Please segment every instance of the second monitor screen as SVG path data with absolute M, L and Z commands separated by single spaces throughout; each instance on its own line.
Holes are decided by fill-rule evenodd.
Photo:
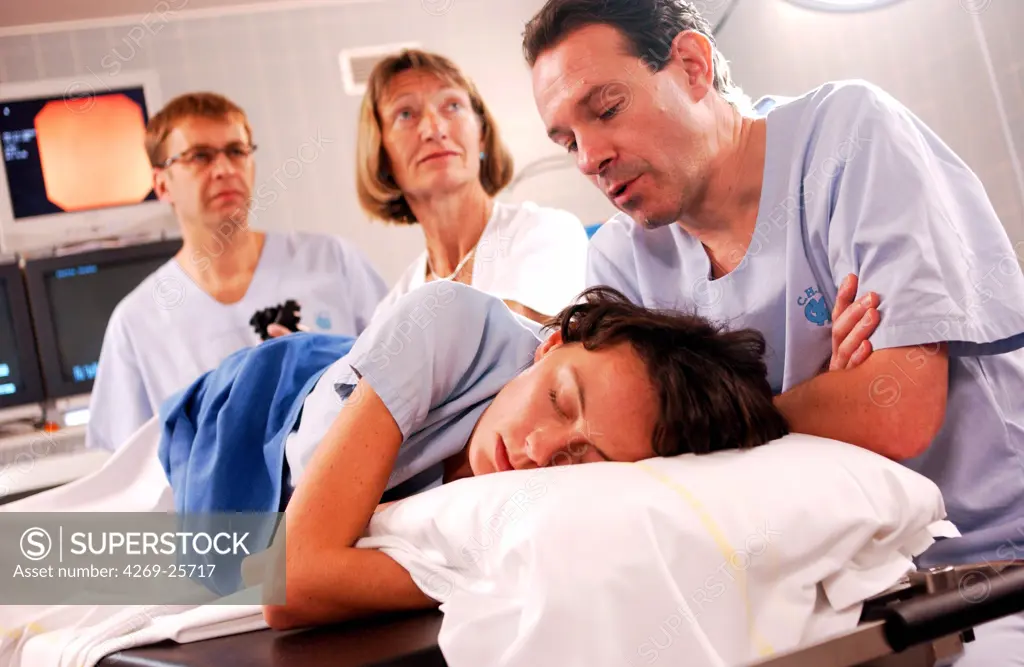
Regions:
M 4 278 L 0 277 L 0 396 L 8 396 L 16 394 L 21 390 L 21 379 L 19 353 L 19 349 L 11 305 L 8 299 L 8 287 Z
M 61 360 L 61 372 L 66 382 L 77 383 L 87 382 L 94 379 L 107 323 L 116 305 L 151 273 L 168 260 L 165 256 L 147 259 L 105 264 L 85 264 L 56 270 L 44 277 L 57 346 Z

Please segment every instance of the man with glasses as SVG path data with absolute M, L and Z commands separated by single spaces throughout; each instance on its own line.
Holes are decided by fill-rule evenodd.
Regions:
M 177 255 L 150 275 L 117 306 L 107 326 L 91 399 L 87 446 L 115 450 L 156 413 L 165 400 L 236 351 L 261 342 L 249 319 L 258 311 L 293 300 L 299 304 L 304 329 L 355 337 L 364 330 L 387 287 L 361 250 L 337 237 L 307 233 L 259 232 L 250 227 L 255 176 L 253 135 L 244 110 L 223 96 L 206 92 L 185 94 L 173 99 L 150 120 L 145 141 L 154 176 L 154 191 L 174 210 L 184 242 Z

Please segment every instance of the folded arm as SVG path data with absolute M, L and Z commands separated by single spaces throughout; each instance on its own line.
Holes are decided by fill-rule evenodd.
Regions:
M 776 405 L 789 422 L 791 431 L 849 442 L 896 460 L 911 458 L 924 452 L 939 431 L 945 418 L 948 378 L 948 356 L 946 344 L 935 344 L 875 350 L 860 366 L 820 374 L 776 397 Z
M 869 84 L 854 83 L 833 88 L 820 110 L 834 120 L 821 123 L 814 155 L 807 157 L 807 174 L 829 174 L 824 178 L 807 179 L 801 201 L 809 232 L 807 239 L 818 262 L 826 259 L 831 276 L 856 274 L 861 293 L 874 292 L 880 296 L 879 325 L 871 336 L 869 357 L 857 368 L 832 368 L 776 398 L 794 430 L 849 441 L 900 461 L 926 451 L 945 422 L 949 377 L 948 343 L 990 345 L 1022 329 L 1021 307 L 1024 284 L 1017 272 L 999 272 L 1005 257 L 1014 258 L 1013 250 L 977 175 L 914 114 L 888 94 Z
M 354 547 L 366 527 L 384 491 L 402 442 L 402 432 L 381 399 L 365 380 L 361 379 L 341 412 L 315 452 L 287 507 L 285 550 L 279 550 L 277 566 L 268 569 L 270 579 L 284 573 L 286 605 L 264 605 L 264 617 L 271 628 L 282 629 L 332 623 L 377 612 L 427 608 L 438 604 L 420 591 L 407 571 L 382 552 Z

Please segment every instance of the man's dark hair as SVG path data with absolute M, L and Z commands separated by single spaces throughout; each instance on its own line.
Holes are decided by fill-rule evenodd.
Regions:
M 660 402 L 652 446 L 657 456 L 673 456 L 686 453 L 704 454 L 716 451 L 751 448 L 784 436 L 788 431 L 787 421 L 775 406 L 764 359 L 766 344 L 763 335 L 754 329 L 727 330 L 700 316 L 676 311 L 650 309 L 633 304 L 618 291 L 604 285 L 585 290 L 576 301 L 547 324 L 559 329 L 565 343 L 579 342 L 589 351 L 623 342 L 629 343 L 642 359 L 654 383 Z
M 531 68 L 543 52 L 555 47 L 573 31 L 591 25 L 607 25 L 617 29 L 625 39 L 630 54 L 640 59 L 653 71 L 660 71 L 669 60 L 673 40 L 680 32 L 693 31 L 703 34 L 711 41 L 713 52 L 713 83 L 715 90 L 734 105 L 747 104 L 746 97 L 732 80 L 727 61 L 715 45 L 712 27 L 691 2 L 684 0 L 548 0 L 543 7 L 526 25 L 523 37 L 523 54 Z

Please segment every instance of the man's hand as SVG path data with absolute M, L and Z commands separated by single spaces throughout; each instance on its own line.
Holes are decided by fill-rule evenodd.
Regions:
M 276 323 L 272 323 L 267 326 L 267 333 L 271 338 L 275 338 L 294 333 L 284 326 Z M 309 327 L 300 323 L 297 327 L 299 331 L 307 332 L 311 330 Z
M 945 414 L 948 374 L 948 351 L 945 344 L 920 345 L 874 351 L 868 339 L 880 325 L 879 296 L 872 292 L 857 298 L 858 279 L 850 273 L 840 286 L 833 312 L 832 355 L 816 376 L 775 397 L 775 404 L 787 419 L 792 431 L 840 440 L 861 446 L 896 460 L 911 458 L 923 452 L 941 427 Z
M 831 371 L 855 368 L 863 363 L 872 353 L 872 348 L 869 338 L 874 332 L 881 320 L 878 310 L 879 300 L 877 293 L 871 292 L 856 300 L 858 280 L 854 274 L 849 274 L 844 280 L 839 288 L 832 316 L 833 323 L 832 334 L 832 354 L 825 370 Z

